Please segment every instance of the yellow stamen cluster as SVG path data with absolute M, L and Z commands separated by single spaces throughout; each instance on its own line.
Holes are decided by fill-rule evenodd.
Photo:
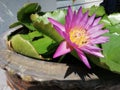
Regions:
M 76 27 L 75 27 L 71 29 L 69 33 L 71 42 L 76 44 L 76 46 L 77 44 L 79 48 L 80 47 L 84 45 L 88 42 L 88 35 L 85 29 Z

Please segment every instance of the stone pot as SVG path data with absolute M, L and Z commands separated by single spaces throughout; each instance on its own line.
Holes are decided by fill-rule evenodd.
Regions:
M 120 75 L 115 74 L 109 71 L 103 69 L 96 66 L 90 70 L 85 67 L 85 66 L 81 64 L 81 66 L 72 64 L 71 65 L 64 63 L 50 62 L 34 59 L 17 53 L 8 49 L 7 44 L 7 36 L 11 34 L 13 32 L 17 32 L 15 31 L 20 30 L 24 27 L 21 26 L 18 26 L 7 32 L 1 35 L 0 36 L 0 67 L 6 71 L 7 81 L 13 90 L 15 89 L 18 90 L 108 90 L 119 90 L 120 88 Z

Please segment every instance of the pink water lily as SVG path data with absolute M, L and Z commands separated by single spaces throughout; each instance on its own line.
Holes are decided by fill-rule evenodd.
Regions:
M 104 57 L 101 52 L 101 48 L 97 47 L 96 44 L 100 44 L 104 43 L 108 41 L 108 37 L 102 36 L 105 33 L 109 31 L 107 30 L 102 30 L 103 26 L 103 24 L 98 24 L 101 18 L 100 17 L 95 19 L 95 16 L 97 15 L 93 14 L 90 18 L 88 15 L 89 12 L 82 13 L 82 7 L 79 8 L 78 12 L 74 11 L 73 13 L 71 8 L 69 5 L 68 9 L 67 14 L 65 18 L 66 22 L 65 21 L 65 25 L 63 25 L 55 20 L 51 18 L 48 18 L 48 20 L 52 23 L 54 27 L 57 31 L 64 39 L 63 43 L 62 41 L 61 43 L 57 49 L 53 57 L 54 58 L 55 58 L 68 53 L 72 51 L 72 50 L 76 50 L 77 53 L 79 57 L 88 68 L 92 68 L 91 67 L 87 59 L 87 58 L 84 53 L 86 53 L 94 55 L 100 57 Z

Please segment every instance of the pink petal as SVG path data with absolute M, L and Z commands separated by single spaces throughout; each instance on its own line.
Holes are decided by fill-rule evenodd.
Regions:
M 79 57 L 88 68 L 92 68 L 91 67 L 86 57 L 83 52 L 77 49 L 76 50 Z
M 81 20 L 80 21 L 80 25 L 83 26 L 85 25 L 88 19 L 88 17 L 89 11 L 87 11 L 83 16 Z
M 109 41 L 109 37 L 108 37 L 103 36 L 99 37 L 91 39 L 91 43 L 95 44 L 99 44 L 104 43 L 108 41 Z
M 94 26 L 90 28 L 87 32 L 90 34 L 97 32 L 97 31 L 102 29 L 103 28 L 103 24 L 99 24 L 99 25 Z
M 68 33 L 69 31 L 69 29 L 72 21 L 73 15 L 73 13 L 71 7 L 69 5 L 68 9 L 66 17 L 65 15 L 66 22 L 65 23 L 65 27 Z
M 77 19 L 76 23 L 79 24 L 82 17 L 83 17 L 82 8 L 83 7 L 80 7 L 77 13 L 77 17 L 76 15 Z
M 101 17 L 100 17 L 96 19 L 95 19 L 92 25 L 92 26 L 96 26 L 99 22 L 101 19 Z
M 76 12 L 74 12 L 73 17 L 71 23 L 70 28 L 74 28 L 72 27 L 76 26 L 77 20 L 78 19 L 77 16 Z
M 101 52 L 97 50 L 93 50 L 95 49 L 88 47 L 90 48 L 82 48 L 83 51 L 90 54 L 100 57 L 104 57 L 101 53 Z
M 61 36 L 63 36 L 63 32 L 65 32 L 65 27 L 63 25 L 56 21 L 51 18 L 48 18 L 48 19 L 53 25 L 57 31 Z
M 53 25 L 55 29 L 55 31 L 56 29 L 58 33 L 64 38 L 63 32 L 64 33 L 60 28 L 54 25 Z
M 68 16 L 70 20 L 72 20 L 73 14 L 72 9 L 69 5 L 67 15 Z
M 65 23 L 65 28 L 68 29 L 69 29 L 70 23 L 71 22 L 68 16 L 65 16 L 65 20 L 66 18 Z
M 90 34 L 90 37 L 93 38 L 97 37 L 105 33 L 109 32 L 109 30 L 98 30 L 97 32 Z
M 90 28 L 89 27 L 89 25 L 90 27 L 93 22 L 96 15 L 97 14 L 93 14 L 88 20 L 88 21 L 85 26 L 86 29 Z
M 82 46 L 84 47 L 80 49 L 83 49 L 85 48 L 90 50 L 93 51 L 101 51 L 101 48 L 88 44 L 84 46 Z
M 82 12 L 82 7 L 80 7 L 77 13 L 77 18 L 80 19 L 81 19 L 83 15 Z
M 70 46 L 71 44 L 71 47 L 75 48 L 79 47 L 77 45 L 71 42 L 70 38 L 68 33 L 63 32 L 63 35 L 65 39 L 68 43 Z
M 67 43 L 66 41 L 63 41 L 59 46 L 56 51 L 54 55 L 53 54 L 53 58 L 55 58 L 68 53 L 71 52 L 72 49 L 70 47 Z

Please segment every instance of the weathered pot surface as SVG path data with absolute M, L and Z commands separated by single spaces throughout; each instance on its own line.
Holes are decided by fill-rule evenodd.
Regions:
M 17 26 L 19 27 L 16 27 L 11 30 L 3 35 L 3 33 L 0 37 L 0 67 L 7 71 L 8 80 L 10 80 L 9 78 L 13 78 L 13 77 L 18 76 L 17 78 L 25 82 L 38 82 L 36 83 L 38 87 L 36 88 L 44 88 L 41 90 L 46 90 L 45 86 L 46 87 L 50 89 L 48 90 L 54 90 L 51 88 L 55 88 L 55 90 L 87 90 L 85 89 L 94 90 L 98 90 L 96 89 L 103 90 L 107 90 L 105 89 L 114 90 L 119 90 L 120 84 L 120 76 L 116 74 L 110 72 L 97 67 L 92 69 L 93 70 L 89 70 L 86 68 L 81 66 L 69 65 L 61 63 L 50 62 L 38 60 L 28 57 L 21 55 L 8 49 L 6 44 L 7 36 L 12 32 L 21 28 L 23 27 L 21 26 Z M 40 90 L 34 88 L 29 90 Z M 14 81 L 16 80 L 12 79 Z M 22 89 L 25 90 L 27 89 Z

